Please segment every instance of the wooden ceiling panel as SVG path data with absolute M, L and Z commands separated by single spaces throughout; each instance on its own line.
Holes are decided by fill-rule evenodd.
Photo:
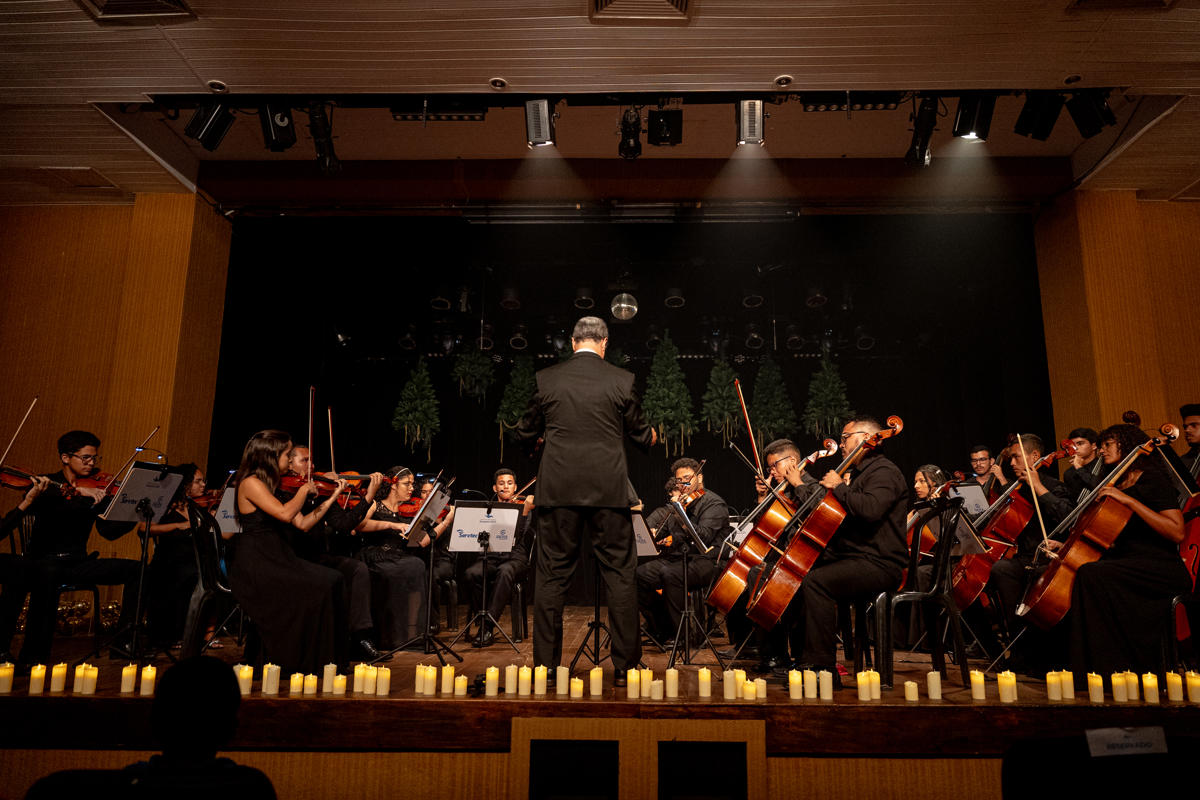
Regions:
M 1087 189 L 1139 189 L 1141 198 L 1151 200 L 1194 199 L 1195 185 L 1200 176 L 1200 97 L 1188 97 L 1170 115 L 1132 144 L 1115 160 L 1085 184 Z

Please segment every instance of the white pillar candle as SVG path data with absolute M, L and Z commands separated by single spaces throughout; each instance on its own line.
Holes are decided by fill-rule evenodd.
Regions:
M 734 672 L 736 697 L 741 699 L 744 695 L 744 687 L 747 677 L 745 670 L 735 669 Z
M 756 689 L 756 697 L 759 699 L 766 699 L 767 683 L 765 679 L 757 678 L 754 682 Z
M 71 690 L 73 694 L 83 694 L 85 686 L 88 666 L 85 662 L 77 665 L 73 673 L 72 684 Z
M 346 694 L 347 686 L 347 675 L 336 674 L 334 678 L 332 693 L 335 696 L 343 696 Z
M 88 671 L 85 677 L 85 694 L 91 695 L 95 694 L 98 682 L 98 667 L 91 665 L 89 665 Z
M 453 694 L 454 689 L 455 669 L 453 665 L 446 664 L 441 669 L 441 692 L 444 696 Z
M 1185 673 L 1188 700 L 1192 703 L 1200 704 L 1200 673 L 1190 670 Z
M 971 690 L 972 700 L 982 700 L 986 698 L 985 680 L 983 672 L 976 670 L 971 670 L 970 674 Z
M 832 672 L 825 670 L 820 670 L 817 675 L 818 679 L 819 698 L 822 700 L 833 700 L 833 677 Z
M 149 665 L 143 668 L 141 672 L 140 695 L 153 695 L 156 678 L 156 667 Z
M 376 696 L 388 696 L 390 693 L 390 668 L 384 667 L 378 667 L 376 680 L 375 691 Z
M 640 670 L 639 680 L 640 696 L 644 698 L 649 698 L 652 684 L 654 678 L 652 669 L 645 668 Z
M 498 696 L 499 690 L 499 671 L 497 667 L 491 666 L 486 669 L 485 678 L 485 696 L 490 697 L 494 697 Z
M 1153 704 L 1158 704 L 1160 701 L 1157 675 L 1150 673 L 1146 673 L 1142 675 L 1142 693 L 1146 703 Z
M 1122 673 L 1126 686 L 1126 693 L 1127 701 L 1134 702 L 1138 701 L 1139 697 L 1139 683 L 1137 674 L 1127 670 Z
M 264 665 L 263 672 L 262 693 L 266 695 L 277 695 L 279 691 L 279 687 L 281 672 L 281 666 L 269 663 Z
M 428 665 L 425 670 L 425 679 L 424 686 L 426 696 L 432 696 L 436 695 L 437 689 L 437 667 L 434 665 Z
M 590 678 L 590 694 L 594 697 L 600 697 L 603 693 L 603 670 L 598 666 L 592 669 L 589 674 Z
M 120 689 L 121 693 L 132 693 L 136 690 L 136 686 L 138 669 L 137 665 L 132 663 L 122 668 L 122 680 Z
M 1017 701 L 1016 675 L 1010 671 L 1004 671 L 997 676 L 997 681 L 999 698 L 1002 703 L 1012 703 Z
M 757 695 L 757 689 L 756 684 L 752 681 L 743 681 L 742 684 L 741 698 L 747 700 L 755 700 Z
M 556 695 L 568 695 L 570 688 L 570 672 L 568 667 L 560 665 L 556 668 Z
M 1060 682 L 1063 700 L 1075 700 L 1075 692 L 1073 672 L 1069 670 L 1060 671 Z
M 297 671 L 296 673 L 292 673 L 289 679 L 289 696 L 298 696 L 303 693 L 304 685 L 304 674 Z
M 664 681 L 661 679 L 656 679 L 651 681 L 650 699 L 655 700 L 660 700 L 664 699 Z
M 362 663 L 359 663 L 354 666 L 352 691 L 360 694 L 363 690 L 363 684 L 365 679 L 366 665 Z M 418 667 L 418 670 L 424 670 L 424 665 Z M 424 685 L 422 680 L 421 685 Z
M 39 695 L 43 693 L 45 680 L 46 666 L 38 664 L 31 668 L 29 691 L 29 695 Z
M 67 665 L 64 663 L 60 663 L 52 667 L 51 680 L 49 690 L 52 693 L 64 692 L 67 673 Z
M 544 696 L 547 692 L 547 677 L 548 671 L 546 665 L 539 665 L 534 669 L 533 688 L 533 694 L 539 696 Z
M 416 666 L 414 670 L 414 694 L 420 696 L 424 694 L 425 668 L 423 664 Z
M 627 673 L 627 699 L 638 699 L 640 696 L 640 672 L 635 668 L 630 668 Z
M 870 685 L 871 697 L 872 700 L 881 700 L 881 681 L 879 673 L 873 669 L 867 671 Z
M 362 687 L 362 693 L 366 695 L 374 695 L 376 692 L 376 685 L 378 674 L 378 668 L 374 666 L 369 665 L 364 668 Z M 306 681 L 306 694 L 308 693 L 307 688 L 307 678 Z
M 723 695 L 724 699 L 729 700 L 735 699 L 739 696 L 738 689 L 736 685 L 736 673 L 732 670 L 725 670 L 723 673 Z
M 505 668 L 505 693 L 509 695 L 516 694 L 518 689 L 518 666 L 511 664 Z
M 1057 671 L 1046 672 L 1046 679 L 1047 699 L 1053 702 L 1063 700 L 1062 689 L 1062 675 Z
M 789 671 L 788 675 L 789 689 L 789 698 L 793 700 L 803 699 L 805 674 L 795 669 Z
M 1088 691 L 1090 703 L 1104 703 L 1104 697 L 1103 680 L 1098 674 L 1092 673 L 1087 673 L 1087 680 Z
M 941 676 L 939 671 L 934 670 L 927 673 L 927 694 L 930 700 L 942 700 Z
M 1121 703 L 1126 702 L 1128 698 L 1127 691 L 1127 685 L 1123 673 L 1112 673 L 1110 677 L 1114 702 Z
M 526 665 L 519 668 L 518 685 L 518 696 L 527 696 L 531 694 L 532 684 L 532 669 Z
M 570 678 L 570 686 L 569 695 L 571 699 L 581 699 L 583 696 L 583 692 L 584 682 L 582 678 Z
M 304 676 L 303 689 L 303 695 L 316 695 L 318 690 L 319 683 L 318 678 L 315 674 L 308 674 Z
M 669 699 L 676 699 L 679 695 L 678 686 L 679 678 L 679 674 L 678 670 L 674 668 L 670 668 L 665 671 L 665 684 L 664 682 L 665 697 Z
M 466 697 L 468 689 L 468 680 L 466 675 L 459 675 L 455 677 L 453 688 L 453 697 Z
M 816 699 L 818 696 L 818 683 L 816 670 L 806 669 L 802 672 L 803 678 L 803 691 L 805 699 Z
M 1168 699 L 1173 702 L 1183 702 L 1183 680 L 1181 675 L 1176 672 L 1167 672 L 1166 677 Z
M 871 686 L 868 674 L 864 671 L 856 673 L 856 677 L 858 697 L 859 701 L 869 701 L 871 698 Z
M 702 667 L 698 672 L 698 696 L 701 698 L 711 698 L 711 671 L 706 667 Z
M 325 665 L 323 669 L 322 689 L 322 693 L 327 694 L 333 693 L 334 680 L 337 674 L 337 665 L 333 663 Z
M 909 702 L 917 702 L 919 699 L 919 691 L 917 682 L 913 681 L 905 681 L 904 685 L 905 699 Z
M 253 667 L 249 665 L 238 665 L 234 667 L 237 678 L 240 692 L 244 696 L 251 694 L 253 679 Z
M 6 694 L 11 693 L 15 672 L 15 666 L 10 662 L 5 662 L 0 665 L 0 694 Z

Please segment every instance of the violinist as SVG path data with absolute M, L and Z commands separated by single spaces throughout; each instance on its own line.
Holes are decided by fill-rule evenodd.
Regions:
M 1183 437 L 1189 449 L 1182 456 L 1185 465 L 1193 474 L 1197 474 L 1197 468 L 1200 464 L 1200 403 L 1191 403 L 1183 405 L 1180 409 L 1183 425 Z
M 655 538 L 661 543 L 669 536 L 671 543 L 662 547 L 661 555 L 638 566 L 636 570 L 639 609 L 647 621 L 647 631 L 658 641 L 673 640 L 687 598 L 684 594 L 684 560 L 682 549 L 691 540 L 681 522 L 672 513 L 659 528 Z M 696 551 L 693 545 L 687 561 L 687 581 L 691 587 L 703 587 L 710 581 L 716 568 L 717 548 L 729 529 L 729 507 L 719 495 L 705 488 L 699 462 L 690 458 L 680 458 L 671 465 L 681 496 L 679 502 L 685 506 L 687 515 L 702 541 L 712 549 L 707 554 Z
M 87 545 L 93 524 L 104 539 L 114 540 L 136 527 L 133 523 L 100 521 L 96 517 L 106 509 L 109 501 L 103 488 L 86 487 L 86 479 L 96 473 L 100 457 L 100 440 L 90 432 L 75 430 L 62 435 L 57 442 L 62 469 L 34 481 L 18 506 L 11 511 L 0 525 L 0 536 L 6 535 L 17 526 L 26 526 L 25 557 L 26 581 L 30 594 L 30 607 L 21 659 L 24 663 L 48 663 L 55 622 L 59 586 L 74 583 L 122 586 L 120 628 L 132 623 L 137 601 L 139 561 L 115 558 L 98 558 L 88 554 Z M 0 602 L 6 617 L 11 614 L 13 604 L 11 597 Z M 9 618 L 0 622 L 0 633 L 11 631 Z M 21 592 L 20 584 L 13 584 L 14 591 Z
M 148 565 L 146 574 L 147 610 L 151 641 L 161 648 L 167 648 L 181 641 L 190 599 L 199 577 L 195 551 L 191 538 L 191 524 L 188 517 L 186 501 L 205 494 L 206 480 L 203 472 L 196 464 L 188 463 L 178 467 L 185 477 L 160 521 L 149 526 L 155 543 L 153 557 Z M 211 643 L 209 647 L 220 647 L 220 643 Z
M 1093 428 L 1081 427 L 1071 431 L 1067 438 L 1075 445 L 1075 453 L 1071 459 L 1071 466 L 1064 471 L 1063 482 L 1067 486 L 1070 496 L 1078 501 L 1085 494 L 1099 485 L 1110 469 L 1099 456 L 1098 443 L 1098 434 Z
M 674 476 L 668 478 L 664 485 L 664 490 L 667 496 L 667 504 L 656 508 L 643 518 L 652 535 L 656 535 L 658 530 L 672 514 L 670 503 L 674 502 L 680 498 L 680 492 L 678 482 Z M 643 508 L 640 504 L 633 509 L 638 512 Z
M 1189 591 L 1192 581 L 1178 553 L 1184 535 L 1183 518 L 1170 477 L 1159 458 L 1142 456 L 1114 485 L 1101 488 L 1097 497 L 1111 497 L 1134 512 L 1110 548 L 1097 561 L 1080 565 L 1075 576 L 1068 619 L 1071 661 L 1078 675 L 1090 671 L 1105 674 L 1128 669 L 1140 673 L 1162 671 L 1161 644 L 1166 628 L 1171 597 Z M 1101 456 L 1110 468 L 1149 438 L 1135 425 L 1119 424 L 1107 428 L 1099 435 Z
M 974 479 L 981 485 L 988 500 L 992 501 L 1007 484 L 1007 480 L 1000 466 L 992 455 L 988 445 L 978 444 L 971 447 L 969 454 L 969 461 Z
M 454 578 L 456 574 L 456 566 L 455 555 L 449 551 L 450 537 L 446 535 L 453 523 L 455 512 L 454 505 L 447 505 L 433 526 L 433 543 L 431 548 L 421 551 L 433 558 L 433 577 L 435 586 L 439 586 L 444 582 Z M 419 491 L 419 498 L 414 498 L 412 514 L 416 513 L 432 491 L 437 478 L 435 474 L 426 474 L 420 478 Z M 429 599 L 432 605 L 431 614 L 431 633 L 436 635 L 440 630 L 439 616 L 440 608 L 440 592 L 435 591 Z
M 477 608 L 483 606 L 482 588 L 484 570 L 487 569 L 487 581 L 493 592 L 491 599 L 487 606 L 492 618 L 497 620 L 511 599 L 513 585 L 528 574 L 532 512 L 534 507 L 534 496 L 530 495 L 517 499 L 518 486 L 515 474 L 511 469 L 501 468 L 495 473 L 493 489 L 496 501 L 502 503 L 522 503 L 522 509 L 515 532 L 512 550 L 507 553 L 490 553 L 481 556 L 467 568 L 465 575 L 471 586 L 472 595 Z M 490 628 L 479 632 L 474 641 L 475 647 L 486 647 L 493 643 L 494 635 Z
M 373 622 L 371 612 L 371 583 L 369 570 L 362 560 L 335 553 L 336 542 L 353 534 L 355 527 L 367 517 L 383 478 L 382 473 L 372 473 L 364 494 L 357 504 L 344 508 L 336 502 L 308 531 L 293 526 L 290 539 L 296 554 L 304 560 L 336 570 L 343 575 L 345 592 L 342 605 L 347 613 L 346 626 L 353 655 L 367 660 L 374 660 L 381 655 L 373 640 Z M 301 478 L 311 475 L 311 454 L 308 446 L 293 446 L 289 459 L 288 474 Z M 319 493 L 309 495 L 303 507 L 305 514 L 313 511 L 321 499 Z

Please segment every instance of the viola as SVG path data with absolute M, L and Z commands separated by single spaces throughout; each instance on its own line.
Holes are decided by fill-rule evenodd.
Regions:
M 990 577 L 992 565 L 1015 554 L 1017 547 L 1017 538 L 1032 518 L 1035 511 L 1031 503 L 1018 493 L 1021 481 L 1015 480 L 1010 482 L 1003 493 L 973 522 L 986 549 L 983 553 L 966 553 L 952 569 L 950 579 L 952 593 L 959 609 L 964 611 L 981 595 Z M 1060 460 L 1073 456 L 1076 448 L 1071 439 L 1061 441 L 1059 449 L 1043 456 L 1030 467 L 1034 470 L 1039 470 Z
M 5 465 L 0 467 L 0 484 L 5 488 L 24 491 L 32 487 L 35 477 L 40 477 L 35 474 L 12 466 Z M 61 485 L 53 481 L 52 484 Z
M 780 534 L 797 510 L 793 502 L 777 490 L 786 486 L 786 481 L 781 481 L 748 516 L 754 520 L 753 525 L 713 586 L 707 598 L 708 603 L 727 615 L 747 588 L 750 571 L 760 565 L 775 546 Z M 819 459 L 836 453 L 837 443 L 832 439 L 825 439 L 822 448 L 804 458 L 803 466 L 807 466 Z
M 1178 435 L 1178 428 L 1166 423 L 1159 429 L 1160 435 L 1149 440 L 1131 451 L 1118 463 L 1101 484 L 1091 491 L 1073 512 L 1049 535 L 1057 539 L 1062 533 L 1069 531 L 1064 543 L 1051 557 L 1051 562 L 1026 593 L 1016 612 L 1044 630 L 1048 630 L 1062 620 L 1070 608 L 1074 578 L 1079 566 L 1097 561 L 1114 543 L 1132 516 L 1133 510 L 1112 497 L 1100 497 L 1103 487 L 1114 486 L 1138 458 L 1170 444 Z
M 186 498 L 199 507 L 208 510 L 219 504 L 224 492 L 220 489 L 216 489 L 206 491 L 198 495 Z
M 773 548 L 754 582 L 747 608 L 747 617 L 765 629 L 773 628 L 799 589 L 802 581 L 815 564 L 848 513 L 830 490 L 814 493 L 790 519 L 780 540 L 785 544 L 782 548 Z M 887 427 L 869 436 L 848 455 L 834 472 L 843 476 L 866 455 L 887 439 L 901 432 L 904 424 L 897 415 L 887 418 Z

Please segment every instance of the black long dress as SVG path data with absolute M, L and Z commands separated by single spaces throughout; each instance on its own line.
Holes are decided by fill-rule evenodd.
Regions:
M 1113 546 L 1100 560 L 1080 567 L 1074 581 L 1069 621 L 1071 662 L 1077 676 L 1089 671 L 1105 675 L 1128 669 L 1138 673 L 1159 672 L 1163 669 L 1161 641 L 1167 630 L 1170 599 L 1190 588 L 1190 578 L 1179 555 L 1178 546 L 1157 533 L 1135 513 L 1117 538 Z M 1123 491 L 1154 511 L 1178 508 L 1174 489 L 1156 472 L 1143 472 L 1134 485 Z
M 297 671 L 318 675 L 325 663 L 340 662 L 339 643 L 346 639 L 340 621 L 346 618 L 340 606 L 344 591 L 342 575 L 337 571 L 300 559 L 288 544 L 282 529 L 286 526 L 260 509 L 241 518 L 242 530 L 234 536 L 229 579 L 234 596 L 255 625 L 263 642 L 265 660 L 280 665 L 284 676 Z
M 367 544 L 359 554 L 371 571 L 372 611 L 376 629 L 384 647 L 393 648 L 403 645 L 420 634 L 425 623 L 427 588 L 426 561 L 408 548 L 407 539 L 395 531 L 378 531 L 363 534 Z M 388 522 L 402 522 L 404 518 L 379 503 L 373 519 Z
M 155 541 L 154 555 L 147 568 L 147 610 L 152 640 L 159 645 L 167 645 L 181 640 L 190 599 L 199 577 L 197 562 L 190 529 L 159 534 Z M 162 517 L 161 524 L 173 524 L 187 521 L 186 517 L 173 507 Z

